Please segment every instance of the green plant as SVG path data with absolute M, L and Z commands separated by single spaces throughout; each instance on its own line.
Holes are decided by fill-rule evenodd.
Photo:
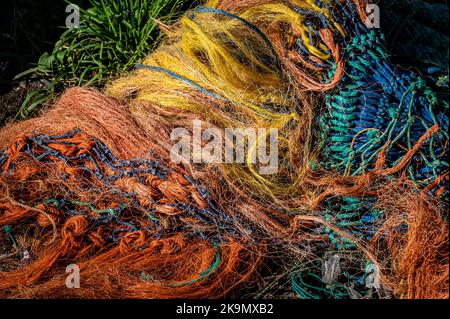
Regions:
M 36 66 L 16 76 L 16 79 L 34 74 L 41 78 L 47 79 L 51 84 L 48 89 L 48 98 L 44 99 L 45 89 L 38 92 L 31 91 L 22 105 L 20 111 L 15 117 L 28 117 L 44 103 L 53 96 L 52 92 L 58 92 L 64 87 L 71 85 L 89 85 L 102 86 L 109 78 L 117 76 L 129 70 L 140 60 L 157 46 L 161 37 L 155 18 L 167 24 L 177 18 L 183 10 L 187 9 L 195 1 L 183 0 L 90 0 L 90 8 L 86 10 L 80 8 L 80 26 L 76 28 L 69 28 L 62 34 L 51 54 L 45 53 L 41 56 Z

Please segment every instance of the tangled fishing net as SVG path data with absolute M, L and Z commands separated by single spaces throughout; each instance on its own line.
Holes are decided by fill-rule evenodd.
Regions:
M 112 82 L 104 93 L 82 88 L 70 88 L 42 117 L 8 125 L 0 131 L 0 219 L 2 243 L 10 249 L 0 256 L 0 296 L 37 298 L 60 297 L 95 298 L 336 298 L 448 298 L 448 105 L 446 98 L 449 76 L 435 67 L 429 72 L 400 68 L 392 59 L 381 30 L 366 27 L 365 1 L 353 0 L 244 0 L 212 0 L 190 11 L 175 26 L 160 25 L 166 34 L 166 43 L 140 63 L 132 73 Z M 178 127 L 192 132 L 192 120 L 200 120 L 205 128 L 278 128 L 279 164 L 277 174 L 261 175 L 258 165 L 246 158 L 244 163 L 175 164 L 171 159 L 171 132 Z M 80 289 L 66 288 L 66 265 L 75 264 L 80 268 Z

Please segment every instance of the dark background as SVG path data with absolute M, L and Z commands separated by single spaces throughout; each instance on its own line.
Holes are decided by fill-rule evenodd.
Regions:
M 55 43 L 63 31 L 67 14 L 65 11 L 67 4 L 64 0 L 6 0 L 6 4 L 2 3 L 2 8 L 0 11 L 0 94 L 3 94 L 11 90 L 13 84 L 11 81 L 15 75 L 25 70 L 30 68 L 32 63 L 36 63 L 41 55 L 45 52 L 51 52 Z M 88 0 L 71 0 L 71 2 L 82 7 L 88 5 Z

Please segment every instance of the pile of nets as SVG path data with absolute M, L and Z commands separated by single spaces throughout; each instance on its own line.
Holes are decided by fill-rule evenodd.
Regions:
M 0 224 L 4 229 L 0 237 L 5 252 L 0 255 L 0 297 L 157 298 L 381 298 L 448 298 L 448 105 L 446 98 L 448 75 L 435 68 L 428 73 L 400 67 L 392 61 L 381 30 L 366 27 L 366 2 L 353 0 L 245 0 L 212 0 L 190 11 L 175 26 L 160 25 L 166 34 L 166 43 L 139 64 L 134 72 L 112 82 L 103 93 L 81 88 L 68 89 L 52 108 L 39 118 L 8 125 L 0 131 Z M 171 155 L 171 132 L 180 128 L 192 133 L 194 120 L 201 121 L 204 128 L 227 129 L 265 128 L 278 130 L 279 160 L 277 173 L 264 176 L 248 155 L 243 163 L 175 163 Z M 66 287 L 66 266 L 74 263 L 80 270 L 80 289 Z M 249 141 L 248 150 L 257 149 L 259 140 Z

